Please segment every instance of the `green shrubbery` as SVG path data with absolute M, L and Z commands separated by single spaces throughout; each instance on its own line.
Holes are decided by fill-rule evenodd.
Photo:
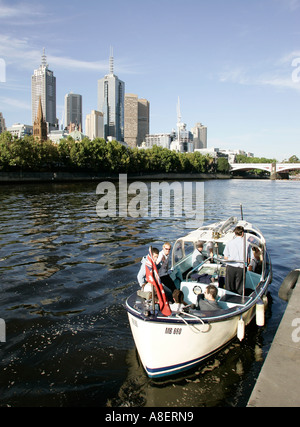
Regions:
M 207 155 L 203 155 L 198 152 L 192 153 L 179 153 L 155 146 L 151 149 L 128 148 L 115 141 L 107 142 L 103 139 L 98 138 L 92 141 L 88 138 L 84 138 L 82 142 L 76 142 L 70 137 L 63 140 L 58 144 L 54 144 L 50 141 L 38 143 L 33 136 L 26 136 L 22 139 L 14 138 L 9 132 L 5 132 L 0 135 L 0 170 L 5 171 L 17 170 L 38 172 L 43 171 L 77 171 L 99 173 L 107 172 L 114 173 L 214 173 L 229 173 L 229 164 L 225 158 L 219 158 L 217 163 Z

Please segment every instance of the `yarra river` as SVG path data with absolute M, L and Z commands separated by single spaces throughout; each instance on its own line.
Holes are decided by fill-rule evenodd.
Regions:
M 267 310 L 265 327 L 259 329 L 253 321 L 246 330 L 245 339 L 240 343 L 237 339 L 206 363 L 181 377 L 154 381 L 146 376 L 137 356 L 124 306 L 125 298 L 138 288 L 136 280 L 141 258 L 148 252 L 149 244 L 161 248 L 164 241 L 172 242 L 188 232 L 183 221 L 173 218 L 100 218 L 95 210 L 100 197 L 96 193 L 97 183 L 15 184 L 0 187 L 0 275 L 1 291 L 0 318 L 6 322 L 6 343 L 0 343 L 0 406 L 146 406 L 166 407 L 239 406 L 246 405 L 285 309 L 286 305 L 277 295 L 281 282 L 290 270 L 300 267 L 300 252 L 299 229 L 300 224 L 299 203 L 300 181 L 232 180 L 213 180 L 204 182 L 204 222 L 208 223 L 240 215 L 240 203 L 244 209 L 244 217 L 258 226 L 265 236 L 273 265 L 273 281 L 269 289 L 269 305 Z

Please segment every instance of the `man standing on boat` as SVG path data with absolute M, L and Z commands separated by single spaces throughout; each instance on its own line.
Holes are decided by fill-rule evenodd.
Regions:
M 172 293 L 176 288 L 174 283 L 168 273 L 169 269 L 169 262 L 171 249 L 171 245 L 169 242 L 165 242 L 163 246 L 163 250 L 159 253 L 159 256 L 157 262 L 157 267 L 161 282 L 168 288 L 170 289 Z
M 225 285 L 225 289 L 240 294 L 238 295 L 243 295 L 243 280 L 246 273 L 246 268 L 245 264 L 247 259 L 249 244 L 248 245 L 244 236 L 244 228 L 241 226 L 237 226 L 234 231 L 235 236 L 232 240 L 227 243 L 224 252 L 224 259 L 228 261 L 226 269 Z

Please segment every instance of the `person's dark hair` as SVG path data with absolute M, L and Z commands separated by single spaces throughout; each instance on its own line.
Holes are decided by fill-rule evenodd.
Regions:
M 152 254 L 155 254 L 159 255 L 159 250 L 156 248 L 152 248 Z
M 184 295 L 182 291 L 178 289 L 175 289 L 173 292 L 173 297 L 176 303 L 183 303 L 184 297 Z
M 216 287 L 217 286 L 212 285 L 208 285 L 207 288 L 207 292 L 215 299 L 216 299 L 218 291 Z
M 237 226 L 234 231 L 236 236 L 242 236 L 242 235 L 244 232 L 244 227 L 240 226 Z

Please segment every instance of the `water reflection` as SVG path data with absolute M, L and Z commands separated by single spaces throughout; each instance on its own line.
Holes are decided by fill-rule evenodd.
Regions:
M 262 361 L 262 349 L 263 343 L 262 330 L 252 323 L 246 330 L 245 340 L 241 343 L 235 338 L 229 345 L 215 356 L 197 368 L 171 378 L 154 380 L 148 378 L 142 366 L 135 348 L 128 351 L 127 360 L 129 367 L 128 377 L 120 389 L 117 399 L 107 400 L 107 406 L 120 406 L 171 407 L 199 407 L 232 406 L 246 404 L 251 390 L 248 386 L 247 381 L 251 383 L 255 380 L 254 376 L 257 372 Z M 231 393 L 234 388 L 238 392 L 234 397 Z

